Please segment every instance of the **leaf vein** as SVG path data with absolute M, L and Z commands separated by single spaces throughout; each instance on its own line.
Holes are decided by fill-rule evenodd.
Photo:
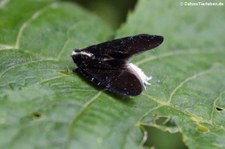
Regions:
M 5 50 L 10 50 L 16 48 L 14 46 L 10 45 L 0 44 L 0 51 Z
M 20 40 L 22 36 L 24 31 L 29 24 L 40 16 L 46 9 L 50 7 L 55 6 L 55 4 L 58 2 L 54 2 L 52 3 L 51 3 L 48 5 L 40 9 L 35 12 L 34 13 L 29 19 L 26 19 L 28 20 L 24 22 L 19 30 L 18 34 L 17 35 L 15 47 L 17 49 L 19 49 L 20 44 Z
M 8 68 L 0 74 L 0 78 L 1 78 L 9 71 L 15 68 L 27 65 L 34 63 L 42 62 L 49 61 L 56 61 L 53 59 L 44 59 L 46 60 L 41 60 L 31 61 L 16 65 L 13 66 Z
M 167 106 L 186 115 L 190 117 L 195 117 L 195 120 L 199 120 L 195 122 L 202 123 L 206 123 L 210 125 L 211 125 L 213 124 L 209 121 L 199 116 L 194 114 L 187 111 L 183 111 L 185 110 L 178 108 L 180 107 L 176 107 L 170 103 L 167 104 L 169 105 L 162 105 L 163 106 Z M 216 127 L 223 130 L 224 132 L 225 130 L 225 128 L 223 126 L 213 125 Z M 146 94 L 144 94 L 148 99 L 152 100 L 152 97 Z M 157 101 L 158 104 L 161 105 L 161 103 L 160 101 Z
M 66 140 L 68 141 L 64 144 L 64 149 L 65 147 L 66 149 L 69 144 L 69 141 L 73 133 L 73 131 L 72 131 L 74 127 L 73 127 L 74 125 L 85 110 L 89 105 L 90 105 L 101 95 L 102 91 L 98 91 L 97 94 L 96 94 L 89 100 L 85 103 L 79 111 L 78 113 L 75 113 L 73 118 L 72 119 L 71 123 L 69 124 L 68 131 L 68 135 Z
M 223 94 L 225 94 L 225 91 L 224 91 L 220 93 L 215 100 L 214 99 L 213 106 L 211 112 L 210 120 L 212 123 L 213 125 L 213 118 L 216 107 L 216 103 L 217 103 Z
M 69 35 L 70 31 L 75 27 L 77 26 L 75 25 L 73 25 L 67 29 L 67 34 L 66 32 L 67 38 L 64 44 L 57 57 L 57 58 L 59 61 L 61 57 L 63 52 L 64 51 L 66 46 L 70 40 Z
M 197 78 L 203 75 L 205 75 L 209 73 L 211 70 L 212 72 L 212 69 L 208 69 L 204 71 L 202 71 L 189 77 L 184 80 L 179 84 L 174 89 L 171 93 L 168 100 L 168 103 L 170 103 L 172 99 L 175 94 L 182 86 L 188 82 Z

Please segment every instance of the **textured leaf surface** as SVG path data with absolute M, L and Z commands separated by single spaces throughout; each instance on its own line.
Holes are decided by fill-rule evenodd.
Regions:
M 225 23 L 225 7 L 181 7 L 178 1 L 172 0 L 163 3 L 146 0 L 140 0 L 134 12 L 130 14 L 127 21 L 117 33 L 117 37 L 141 33 L 158 34 L 166 37 L 163 45 L 155 50 L 146 52 L 135 57 L 131 60 L 138 65 L 149 75 L 153 75 L 152 85 L 138 97 L 118 97 L 98 90 L 71 72 L 75 67 L 70 57 L 71 52 L 73 48 L 82 48 L 92 44 L 104 41 L 111 37 L 112 31 L 102 21 L 73 4 L 64 2 L 49 0 L 38 0 L 34 1 L 28 0 L 3 0 L 0 4 L 0 137 L 0 148 L 30 148 L 94 148 L 98 149 L 103 148 L 111 149 L 120 148 L 141 148 L 145 139 L 143 126 L 151 126 L 172 132 L 181 131 L 184 142 L 191 148 L 225 148 L 225 123 L 224 119 L 225 101 L 225 38 L 222 30 Z M 162 117 L 171 118 L 177 125 L 170 126 L 156 123 Z
M 181 6 L 179 1 L 172 0 L 162 3 L 159 1 L 140 0 L 135 12 L 130 15 L 128 20 L 118 32 L 119 36 L 128 33 L 134 33 L 146 32 L 165 36 L 165 43 L 159 48 L 152 52 L 142 54 L 134 58 L 134 61 L 149 74 L 153 76 L 152 84 L 143 95 L 150 100 L 158 105 L 148 110 L 139 121 L 140 125 L 156 127 L 165 130 L 173 132 L 180 131 L 183 136 L 183 140 L 189 148 L 225 148 L 224 140 L 225 136 L 224 122 L 225 80 L 225 38 L 222 27 L 225 23 L 223 18 L 225 17 L 225 11 L 224 6 L 220 7 L 206 7 L 202 6 L 196 7 Z M 169 127 L 157 124 L 157 117 L 170 117 L 178 125 L 175 127 Z

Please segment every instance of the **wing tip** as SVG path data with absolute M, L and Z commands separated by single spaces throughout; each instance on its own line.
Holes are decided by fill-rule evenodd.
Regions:
M 144 33 L 142 34 L 135 35 L 139 37 L 146 38 L 147 40 L 151 40 L 153 42 L 157 43 L 157 45 L 163 44 L 161 43 L 164 41 L 164 37 L 160 35 L 152 35 Z
M 157 46 L 163 43 L 164 39 L 164 37 L 163 36 L 155 35 L 155 36 L 154 40 L 158 43 Z

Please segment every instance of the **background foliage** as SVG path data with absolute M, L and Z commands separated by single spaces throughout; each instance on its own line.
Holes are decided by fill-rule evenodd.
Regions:
M 181 6 L 179 1 L 169 0 L 165 2 L 146 0 L 139 0 L 133 12 L 128 14 L 127 20 L 116 30 L 121 21 L 117 21 L 111 26 L 107 20 L 115 20 L 113 18 L 101 16 L 104 21 L 97 16 L 99 12 L 112 13 L 107 11 L 112 2 L 104 1 L 110 5 L 102 4 L 104 6 L 97 7 L 101 2 L 96 0 L 96 6 L 94 0 L 87 5 L 97 9 L 88 11 L 76 4 L 68 1 L 46 0 L 0 0 L 0 7 L 0 144 L 0 148 L 21 148 L 25 149 L 36 148 L 104 148 L 111 149 L 120 148 L 147 148 L 153 146 L 160 148 L 154 141 L 159 132 L 153 135 L 155 131 L 167 131 L 163 134 L 166 138 L 160 140 L 160 144 L 164 144 L 169 139 L 168 132 L 172 134 L 177 132 L 181 133 L 183 142 L 190 148 L 223 148 L 225 136 L 224 125 L 225 93 L 225 48 L 224 25 L 225 11 L 224 6 L 219 7 L 195 7 Z M 153 76 L 152 85 L 138 97 L 120 97 L 101 91 L 85 81 L 72 72 L 75 67 L 70 57 L 71 49 L 84 47 L 118 37 L 132 35 L 142 33 L 163 35 L 165 39 L 163 45 L 154 50 L 143 53 L 134 57 L 131 61 L 138 65 L 149 75 Z M 115 13 L 120 10 L 115 8 Z M 147 134 L 149 137 L 146 143 Z

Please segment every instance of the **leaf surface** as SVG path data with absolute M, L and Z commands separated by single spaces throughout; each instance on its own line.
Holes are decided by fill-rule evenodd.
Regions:
M 142 148 L 145 140 L 146 132 L 144 128 L 149 126 L 172 132 L 181 132 L 186 145 L 191 148 L 221 148 L 225 147 L 224 141 L 225 137 L 224 125 L 225 93 L 225 39 L 222 31 L 225 15 L 223 7 L 181 7 L 179 1 L 171 0 L 163 3 L 146 0 L 140 0 L 134 12 L 129 15 L 127 21 L 117 32 L 116 37 L 145 33 L 163 35 L 165 40 L 161 46 L 154 50 L 145 52 L 134 57 L 132 61 L 144 70 L 145 74 L 153 76 L 151 84 L 139 97 L 121 97 L 106 93 L 92 86 L 71 71 L 76 67 L 69 56 L 74 48 L 83 48 L 90 45 L 108 40 L 113 35 L 111 28 L 96 17 L 74 4 L 62 1 L 44 0 L 33 1 L 29 0 L 23 0 L 19 2 L 15 0 L 3 0 L 0 4 L 0 114 L 0 148 L 76 148 L 80 149 L 85 148 L 105 148 L 109 149 L 122 148 Z M 175 125 L 171 126 L 157 123 L 158 119 L 166 117 L 174 121 Z

